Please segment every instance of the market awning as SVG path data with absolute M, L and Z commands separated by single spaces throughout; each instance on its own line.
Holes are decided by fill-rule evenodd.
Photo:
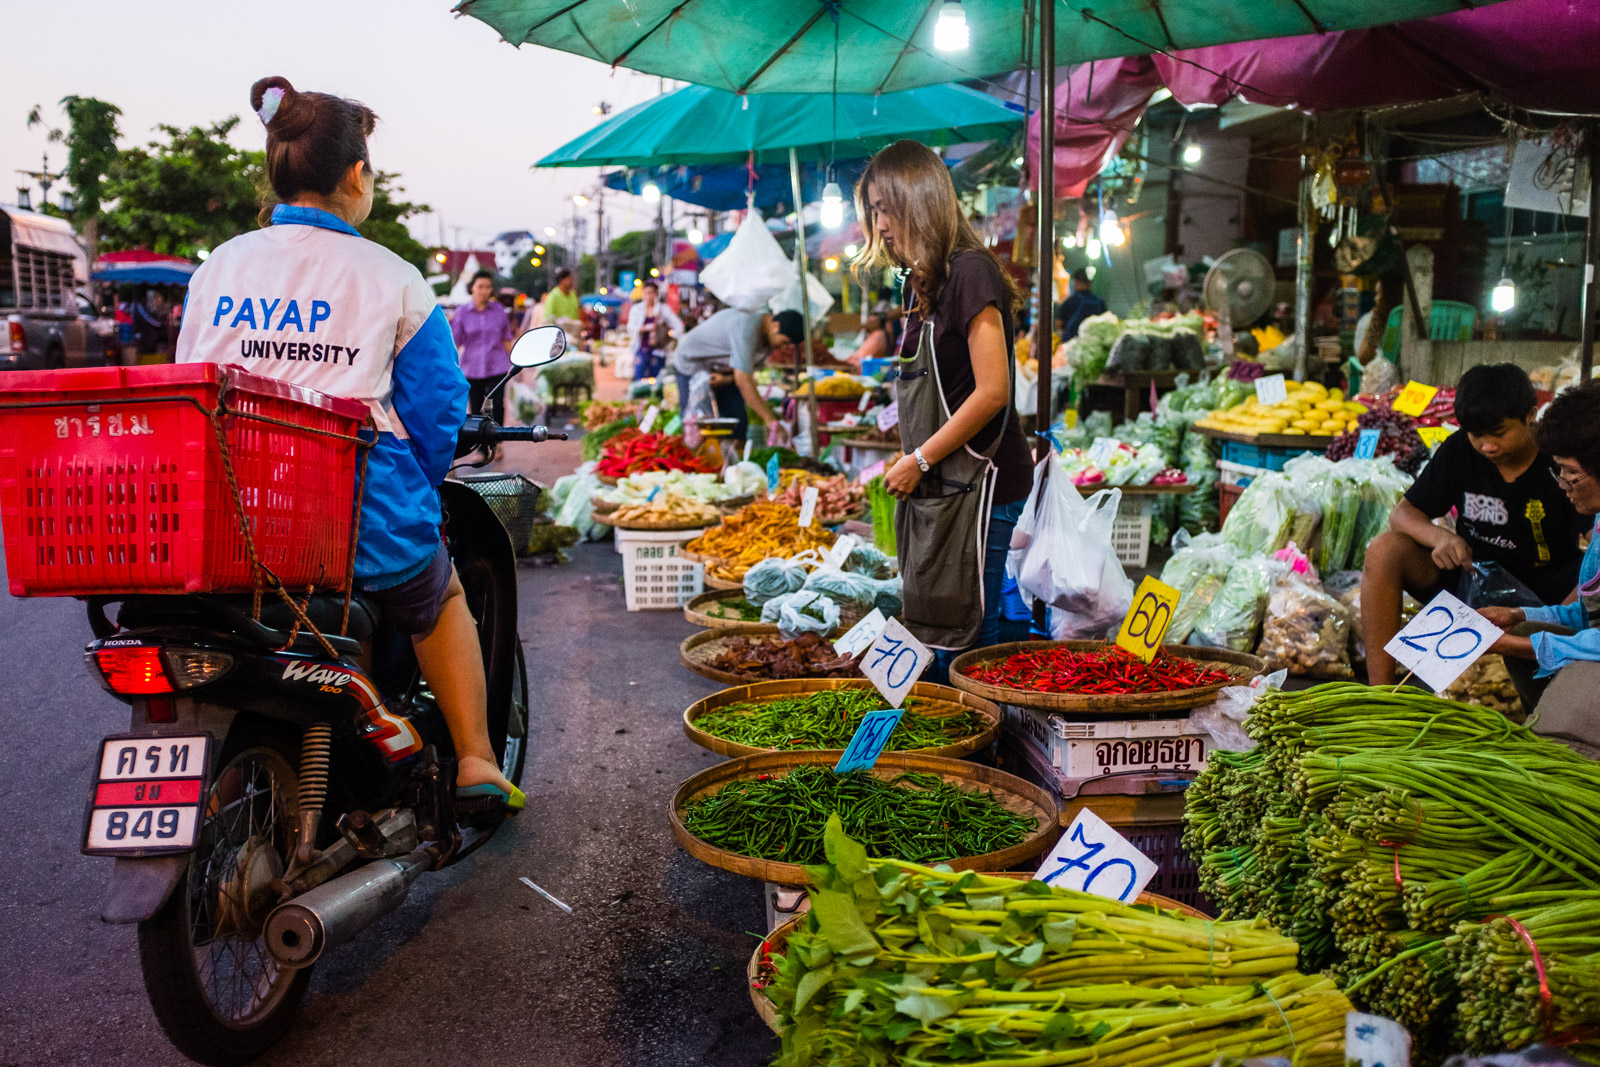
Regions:
M 793 189 L 788 165 L 762 164 L 755 167 L 756 179 L 752 190 L 749 167 L 734 164 L 632 169 L 610 173 L 604 180 L 608 188 L 639 194 L 647 183 L 654 182 L 663 195 L 678 201 L 717 211 L 739 210 L 747 206 L 747 191 L 754 191 L 756 208 L 766 211 L 780 205 L 792 209 Z M 807 203 L 818 199 L 827 180 L 824 166 L 806 163 L 802 168 L 802 196 Z M 864 160 L 840 161 L 835 170 L 835 180 L 848 189 L 864 168 Z
M 1219 46 L 1176 53 L 1109 60 L 1070 68 L 1058 84 L 1054 158 L 1057 195 L 1076 196 L 1123 145 L 1154 93 L 1165 86 L 1182 105 L 1214 106 L 1236 97 L 1252 103 L 1292 107 L 1311 112 L 1423 102 L 1481 90 L 1517 107 L 1567 113 L 1600 113 L 1600 79 L 1593 74 L 1593 56 L 1600 52 L 1600 4 L 1575 4 L 1567 0 L 1506 0 L 1496 5 L 1376 28 Z M 1037 162 L 1039 130 L 1037 115 L 1029 123 L 1028 159 Z
M 933 42 L 941 1 L 869 0 L 752 3 L 747 0 L 628 0 L 461 0 L 454 9 L 488 23 L 512 44 L 538 44 L 646 73 L 688 81 L 733 93 L 889 93 L 938 84 L 992 77 L 1028 66 L 1016 0 L 965 0 L 961 5 L 970 33 L 970 45 L 959 51 L 936 51 Z M 1055 62 L 1061 64 L 1312 33 L 1348 30 L 1456 11 L 1460 0 L 1103 0 L 1093 4 L 1072 4 L 1055 21 Z
M 117 284 L 142 284 L 187 285 L 198 265 L 189 263 L 151 262 L 147 263 L 136 263 L 106 267 L 92 272 L 93 281 Z

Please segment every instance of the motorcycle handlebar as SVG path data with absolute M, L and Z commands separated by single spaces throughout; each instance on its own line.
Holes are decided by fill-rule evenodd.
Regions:
M 544 426 L 528 427 L 502 427 L 486 416 L 468 416 L 458 436 L 458 446 L 490 445 L 501 442 L 543 442 L 549 440 L 567 440 L 567 435 L 563 433 L 552 433 Z
M 567 440 L 567 434 L 549 432 L 546 427 L 497 427 L 494 440 L 504 442 L 513 441 L 542 442 L 548 440 Z

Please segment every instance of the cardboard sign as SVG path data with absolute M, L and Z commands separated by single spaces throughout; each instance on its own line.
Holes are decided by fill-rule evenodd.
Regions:
M 923 645 L 897 620 L 891 618 L 866 652 L 861 667 L 863 673 L 874 685 L 892 707 L 900 708 L 912 686 L 933 660 L 933 653 Z
M 851 552 L 860 544 L 860 539 L 850 534 L 841 534 L 836 540 L 834 544 L 824 555 L 824 561 L 827 566 L 837 570 L 842 569 Z
M 870 646 L 881 633 L 888 620 L 878 608 L 872 610 L 837 640 L 833 642 L 835 650 L 840 656 L 854 656 Z
M 868 388 L 862 395 L 858 404 L 857 412 L 865 412 L 871 405 L 873 397 L 872 391 Z
M 896 708 L 870 712 L 864 718 L 834 769 L 839 774 L 874 766 L 890 739 L 903 714 L 903 709 Z
M 1436 427 L 1418 427 L 1416 432 L 1432 453 L 1441 443 L 1455 432 L 1451 427 L 1440 426 Z
M 1255 383 L 1256 396 L 1259 403 L 1264 406 L 1276 406 L 1285 402 L 1287 398 L 1286 377 L 1281 373 L 1258 378 Z
M 683 425 L 683 421 L 680 414 L 675 413 L 665 426 L 663 432 L 670 435 L 679 433 Z
M 1405 1028 L 1391 1019 L 1352 1011 L 1346 1014 L 1345 1062 L 1357 1062 L 1363 1067 L 1409 1067 L 1412 1038 Z
M 1384 648 L 1387 653 L 1438 691 L 1445 689 L 1502 636 L 1504 632 L 1448 592 L 1441 592 L 1412 619 Z
M 880 432 L 886 433 L 898 424 L 898 406 L 897 401 L 893 401 L 880 411 L 877 416 L 877 425 Z
M 798 518 L 798 525 L 803 528 L 810 527 L 813 523 L 819 492 L 818 488 L 814 486 L 809 486 L 803 489 L 801 506 Z
M 1052 886 L 1058 886 L 1126 902 L 1134 900 L 1159 870 L 1158 866 L 1091 810 L 1083 808 L 1036 873 L 1036 879 Z
M 1095 466 L 1103 468 L 1118 451 L 1120 446 L 1116 438 L 1096 437 L 1092 443 L 1087 453 L 1087 460 Z
M 747 439 L 744 446 L 743 453 L 743 462 L 749 462 L 751 455 L 754 443 L 753 439 Z
M 863 485 L 867 484 L 875 478 L 884 475 L 886 468 L 886 461 L 881 460 L 862 470 L 858 477 L 858 483 Z
M 778 455 L 775 451 L 769 458 L 766 466 L 767 486 L 769 496 L 777 494 L 780 480 L 779 471 L 779 460 Z
M 657 406 L 652 405 L 647 408 L 642 417 L 639 425 L 641 433 L 647 434 L 651 432 L 659 416 L 659 410 Z
M 1179 591 L 1153 577 L 1146 576 L 1141 582 L 1134 595 L 1133 601 L 1118 633 L 1115 644 L 1147 663 L 1152 662 L 1166 634 L 1181 595 Z
M 1411 380 L 1395 400 L 1392 406 L 1394 411 L 1415 417 L 1420 417 L 1438 391 L 1437 387 L 1430 386 Z
M 1358 459 L 1371 459 L 1375 457 L 1377 448 L 1380 442 L 1381 430 L 1375 429 L 1364 429 L 1359 432 L 1354 457 Z

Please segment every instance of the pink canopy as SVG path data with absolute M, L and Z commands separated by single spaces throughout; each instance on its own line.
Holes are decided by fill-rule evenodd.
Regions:
M 1513 105 L 1534 110 L 1574 113 L 1600 113 L 1600 78 L 1594 74 L 1594 57 L 1600 53 L 1600 4 L 1589 0 L 1507 0 L 1491 6 L 1376 28 L 1211 47 L 1160 55 L 1104 60 L 1072 67 L 1057 87 L 1055 178 L 1057 196 L 1077 196 L 1122 146 L 1153 95 L 1163 85 L 1184 105 L 1218 105 L 1235 96 L 1254 103 L 1296 107 L 1309 112 L 1427 101 L 1483 90 Z M 1029 121 L 1029 166 L 1038 165 L 1038 114 Z

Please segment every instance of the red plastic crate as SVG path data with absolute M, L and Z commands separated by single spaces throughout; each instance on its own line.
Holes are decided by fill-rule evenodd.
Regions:
M 343 589 L 348 566 L 357 462 L 355 435 L 368 416 L 366 405 L 213 363 L 190 364 L 8 373 L 0 378 L 0 506 L 10 591 L 17 596 L 250 591 L 256 584 L 216 436 L 208 414 L 223 396 L 229 412 L 223 427 L 259 559 L 290 588 Z M 283 420 L 291 428 L 248 416 Z

